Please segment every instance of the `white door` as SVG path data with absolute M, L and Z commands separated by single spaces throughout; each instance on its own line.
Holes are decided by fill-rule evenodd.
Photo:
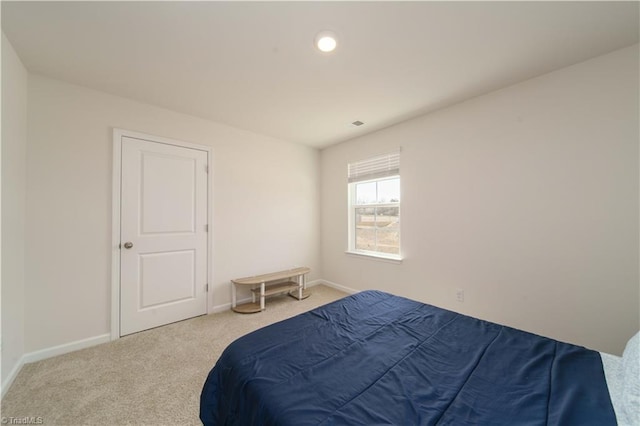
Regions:
M 122 336 L 206 313 L 207 255 L 207 223 L 208 189 L 207 184 L 208 156 L 206 151 L 123 136 L 121 156 L 120 299 L 120 335 Z

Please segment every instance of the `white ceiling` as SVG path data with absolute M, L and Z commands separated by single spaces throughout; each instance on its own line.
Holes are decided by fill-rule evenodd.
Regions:
M 320 148 L 388 126 L 435 109 L 639 42 L 639 2 L 196 2 L 2 2 L 2 28 L 29 71 L 282 139 Z M 320 30 L 331 30 L 339 35 L 338 48 L 333 54 L 322 54 L 313 48 L 313 40 Z M 357 119 L 366 123 L 358 128 L 349 124 Z

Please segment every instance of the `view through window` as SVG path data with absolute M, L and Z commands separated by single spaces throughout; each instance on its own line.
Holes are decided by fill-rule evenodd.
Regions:
M 377 180 L 355 184 L 356 201 L 354 205 L 355 221 L 355 249 L 383 253 L 400 254 L 400 230 L 399 226 L 400 214 L 400 177 Z
M 399 258 L 400 254 L 400 196 L 399 153 L 393 153 L 349 164 L 350 236 L 350 244 L 349 251 L 365 254 L 382 255 L 386 257 Z

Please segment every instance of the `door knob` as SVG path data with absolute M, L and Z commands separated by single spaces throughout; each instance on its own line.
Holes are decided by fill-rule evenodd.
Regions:
M 124 248 L 127 249 L 131 249 L 133 247 L 133 243 L 131 242 L 125 242 L 124 244 Z

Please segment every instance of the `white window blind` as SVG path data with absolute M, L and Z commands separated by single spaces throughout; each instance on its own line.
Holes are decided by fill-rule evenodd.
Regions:
M 396 176 L 400 174 L 400 151 L 396 151 L 391 153 L 385 154 L 348 164 L 348 182 L 355 182 L 391 176 Z

